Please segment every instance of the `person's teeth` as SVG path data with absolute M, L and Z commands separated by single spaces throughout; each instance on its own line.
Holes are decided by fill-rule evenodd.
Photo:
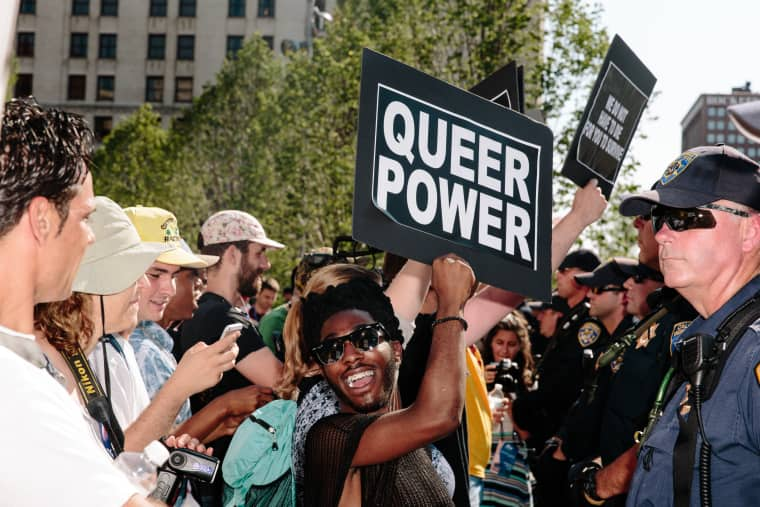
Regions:
M 350 376 L 347 378 L 347 382 L 349 386 L 349 387 L 353 387 L 353 383 L 363 378 L 374 375 L 374 371 L 368 370 Z

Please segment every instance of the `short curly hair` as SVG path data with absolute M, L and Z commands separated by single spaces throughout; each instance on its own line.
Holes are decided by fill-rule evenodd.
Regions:
M 403 337 L 399 328 L 399 322 L 394 313 L 392 305 L 389 299 L 378 284 L 365 278 L 357 278 L 336 286 L 330 286 L 322 293 L 312 293 L 307 296 L 303 304 L 303 324 L 304 342 L 308 351 L 320 343 L 320 334 L 322 326 L 330 317 L 342 311 L 355 309 L 366 311 L 378 322 L 380 322 L 389 334 L 390 339 L 403 342 Z
M 39 196 L 47 198 L 54 204 L 61 219 L 61 229 L 68 216 L 69 205 L 88 172 L 92 150 L 92 133 L 82 116 L 55 109 L 42 109 L 33 98 L 12 100 L 6 104 L 0 136 L 0 238 L 8 233 L 20 220 L 32 199 Z

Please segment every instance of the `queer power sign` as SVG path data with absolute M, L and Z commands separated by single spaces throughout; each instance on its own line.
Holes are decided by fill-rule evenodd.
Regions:
M 452 251 L 467 259 L 473 265 L 479 280 L 535 297 L 544 297 L 549 295 L 551 176 L 551 133 L 548 128 L 521 115 L 442 82 L 374 52 L 364 50 L 359 140 L 357 158 L 353 235 L 357 239 L 403 256 L 427 262 L 439 255 Z

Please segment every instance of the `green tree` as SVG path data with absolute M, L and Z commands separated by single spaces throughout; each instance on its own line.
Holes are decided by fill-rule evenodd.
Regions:
M 289 248 L 273 254 L 273 275 L 285 282 L 293 265 L 304 250 L 330 244 L 334 235 L 350 233 L 362 47 L 369 47 L 462 88 L 469 88 L 512 59 L 525 65 L 526 107 L 549 122 L 556 134 L 554 165 L 559 168 L 609 41 L 600 25 L 598 8 L 582 0 L 510 1 L 482 0 L 343 0 L 325 36 L 315 39 L 311 59 L 305 50 L 290 52 L 285 58 L 275 58 L 260 38 L 253 36 L 233 60 L 227 61 L 217 77 L 167 132 L 161 131 L 148 108 L 115 129 L 98 155 L 98 188 L 125 202 L 162 203 L 177 213 L 185 235 L 191 237 L 210 212 L 226 208 L 245 209 L 258 217 L 271 237 L 286 243 Z M 573 185 L 555 177 L 555 205 L 560 208 L 568 204 Z M 618 230 L 611 212 L 610 229 Z

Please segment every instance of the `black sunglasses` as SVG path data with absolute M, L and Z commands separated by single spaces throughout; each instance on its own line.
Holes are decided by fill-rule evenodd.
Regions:
M 344 353 L 344 346 L 347 341 L 351 343 L 354 348 L 362 352 L 367 352 L 372 350 L 381 342 L 387 340 L 389 334 L 381 323 L 376 322 L 370 324 L 362 325 L 346 335 L 324 340 L 318 345 L 311 349 L 311 354 L 320 364 L 325 365 L 335 362 L 341 359 Z
M 654 232 L 657 233 L 666 223 L 672 231 L 677 232 L 693 229 L 710 229 L 716 227 L 716 221 L 714 216 L 710 210 L 716 210 L 725 212 L 742 217 L 750 217 L 749 213 L 734 208 L 713 204 L 708 204 L 695 208 L 680 209 L 657 205 L 652 206 L 651 212 L 652 224 Z
M 622 292 L 626 290 L 625 288 L 617 286 L 607 286 L 605 287 L 591 287 L 590 292 L 596 295 L 606 292 Z

